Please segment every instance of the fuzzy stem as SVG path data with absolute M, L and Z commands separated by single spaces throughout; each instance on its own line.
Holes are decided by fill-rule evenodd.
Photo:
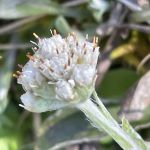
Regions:
M 131 136 L 122 129 L 119 125 L 113 118 L 107 110 L 103 104 L 99 99 L 95 91 L 93 94 L 93 95 L 95 99 L 99 106 L 98 108 L 95 103 L 93 103 L 90 99 L 82 103 L 77 106 L 87 117 L 92 123 L 95 126 L 99 129 L 102 129 L 110 135 L 124 150 L 146 150 L 144 149 L 139 147 L 139 146 Z

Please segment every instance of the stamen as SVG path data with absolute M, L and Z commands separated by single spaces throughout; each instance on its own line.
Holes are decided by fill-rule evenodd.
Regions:
M 29 52 L 27 52 L 27 55 L 31 55 L 31 53 Z
M 35 58 L 32 56 L 31 55 L 29 52 L 25 55 L 30 59 L 30 60 L 35 61 Z
M 93 53 L 95 50 L 95 45 L 93 48 Z
M 70 35 L 74 38 L 75 41 L 76 39 L 76 35 L 73 31 Z
M 74 32 L 70 33 L 69 32 L 69 36 L 73 36 L 75 39 L 76 36 Z
M 35 33 L 33 33 L 33 36 L 37 39 L 39 40 L 41 38 Z
M 76 43 L 76 46 L 78 46 L 78 40 Z
M 25 106 L 21 104 L 19 104 L 20 107 L 25 108 Z
M 54 70 L 50 67 L 48 67 L 51 72 L 54 72 Z
M 93 39 L 93 45 L 94 43 L 93 51 L 94 53 L 96 46 L 97 48 L 98 39 L 99 38 L 94 36 Z
M 67 69 L 67 66 L 69 65 L 65 64 L 64 69 Z
M 43 70 L 43 68 L 41 66 L 37 67 L 41 70 Z
M 44 63 L 44 60 L 42 58 L 38 59 L 42 62 L 40 63 Z
M 55 29 L 54 30 L 54 35 L 57 35 L 57 33 Z
M 33 49 L 35 48 L 31 48 L 35 54 L 36 51 Z
M 83 46 L 84 49 L 86 47 L 86 43 L 84 43 Z
M 22 75 L 23 73 L 19 71 L 17 71 L 15 72 L 19 75 Z
M 77 60 L 77 64 L 82 64 L 83 62 L 82 56 L 81 58 L 80 56 Z
M 96 45 L 98 42 L 99 38 L 97 36 L 96 39 Z
M 52 36 L 54 35 L 52 30 L 50 28 L 50 32 Z
M 58 48 L 56 48 L 56 51 L 58 55 L 59 53 Z
M 15 74 L 13 74 L 13 77 L 18 78 L 19 78 L 19 76 Z
M 38 50 L 37 47 L 33 47 L 35 48 L 32 47 L 33 53 L 34 52 L 36 52 Z
M 74 55 L 74 51 L 72 51 L 71 55 L 72 59 Z
M 73 32 L 70 34 L 73 36 L 75 36 L 75 33 Z
M 69 56 L 68 59 L 68 66 L 70 66 L 71 60 Z
M 39 45 L 35 42 L 30 40 L 31 43 L 37 46 Z
M 86 38 L 87 41 L 88 39 L 88 35 L 87 33 L 85 38 Z
M 18 67 L 22 69 L 23 67 L 23 65 L 19 64 L 18 63 Z
M 48 84 L 50 84 L 55 85 L 56 83 L 57 82 L 49 81 Z
M 97 43 L 96 42 L 96 39 L 94 35 L 93 40 L 93 44 Z
M 87 48 L 85 48 L 84 53 L 85 56 L 87 52 Z

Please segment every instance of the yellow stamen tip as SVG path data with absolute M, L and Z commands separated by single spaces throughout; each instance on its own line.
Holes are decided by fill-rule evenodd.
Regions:
M 53 33 L 54 31 L 54 35 L 57 35 L 57 33 L 55 29 L 54 29 Z
M 38 39 L 39 39 L 39 36 L 35 33 L 33 33 L 33 36 Z

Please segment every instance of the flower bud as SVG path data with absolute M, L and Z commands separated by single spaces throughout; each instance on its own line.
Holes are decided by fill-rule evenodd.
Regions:
M 54 35 L 50 38 L 44 38 L 42 39 L 35 35 L 38 40 L 36 51 L 35 51 L 34 55 L 28 54 L 26 56 L 30 59 L 22 69 L 22 71 L 18 77 L 18 83 L 22 85 L 26 93 L 21 96 L 22 104 L 21 106 L 30 111 L 35 112 L 43 112 L 57 109 L 68 106 L 73 106 L 86 100 L 90 97 L 94 89 L 96 73 L 96 66 L 98 58 L 99 52 L 99 47 L 97 47 L 97 41 L 94 37 L 93 43 L 87 42 L 87 40 L 81 40 L 83 41 L 78 40 L 75 34 L 71 34 L 66 38 L 62 38 L 61 35 L 55 33 L 54 31 Z

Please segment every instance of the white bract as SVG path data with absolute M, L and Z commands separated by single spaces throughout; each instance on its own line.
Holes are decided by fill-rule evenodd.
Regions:
M 17 72 L 19 76 L 16 75 L 18 79 L 18 83 L 22 85 L 26 93 L 21 96 L 21 99 L 24 105 L 20 105 L 28 110 L 35 112 L 41 112 L 53 110 L 63 107 L 68 106 L 72 106 L 88 99 L 91 95 L 94 89 L 96 74 L 96 66 L 99 54 L 99 47 L 97 47 L 97 40 L 94 36 L 93 43 L 88 42 L 87 39 L 83 40 L 78 40 L 75 34 L 70 34 L 67 38 L 63 38 L 58 34 L 54 30 L 54 35 L 49 38 L 45 38 L 41 39 L 35 34 L 34 34 L 38 40 L 37 44 L 38 48 L 33 48 L 34 54 L 32 55 L 28 53 L 27 56 L 29 60 L 22 69 L 22 72 Z

